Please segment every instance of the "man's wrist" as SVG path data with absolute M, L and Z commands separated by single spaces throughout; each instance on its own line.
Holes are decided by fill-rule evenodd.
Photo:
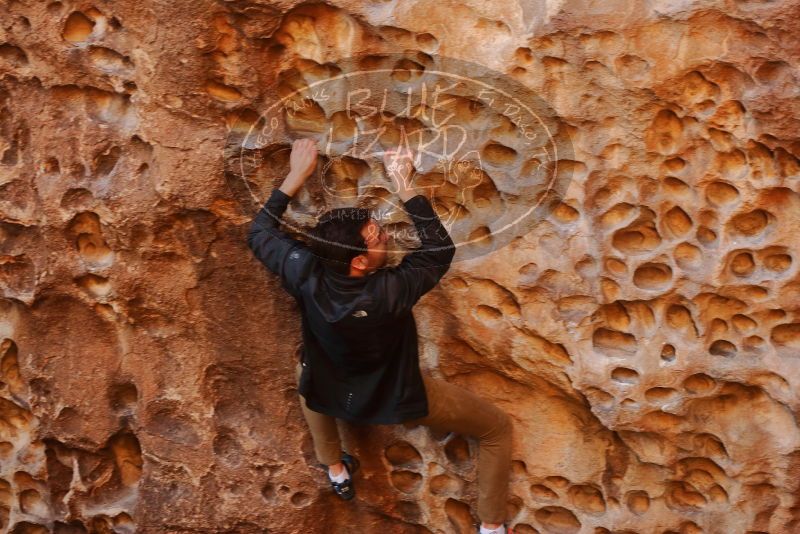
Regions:
M 292 197 L 283 191 L 278 187 L 273 188 L 273 189 L 269 200 L 273 199 L 284 200 L 288 203 Z
M 279 188 L 281 191 L 291 197 L 295 195 L 304 184 L 307 178 L 308 177 L 302 177 L 289 173 L 284 180 Z
M 288 196 L 293 197 L 299 189 L 299 186 L 290 185 L 284 182 L 279 186 L 278 190 L 279 190 Z
M 409 190 L 402 193 L 398 193 L 399 196 L 402 202 L 405 203 L 417 196 L 418 196 L 422 194 L 417 191 L 413 190 Z

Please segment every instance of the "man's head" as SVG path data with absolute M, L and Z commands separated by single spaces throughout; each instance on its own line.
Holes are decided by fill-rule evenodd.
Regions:
M 311 244 L 312 251 L 319 256 L 327 267 L 339 273 L 351 276 L 364 276 L 385 265 L 387 257 L 387 235 L 375 219 L 371 218 L 369 210 L 361 208 L 338 208 L 325 213 L 311 233 L 312 237 Z

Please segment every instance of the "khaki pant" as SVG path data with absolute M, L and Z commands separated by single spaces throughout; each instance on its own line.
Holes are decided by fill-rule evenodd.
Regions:
M 511 419 L 507 414 L 487 401 L 463 388 L 422 374 L 428 400 L 429 412 L 427 416 L 403 423 L 407 425 L 424 425 L 437 432 L 451 432 L 479 439 L 478 472 L 478 516 L 483 523 L 501 523 L 505 521 L 508 486 L 511 458 Z M 340 438 L 335 418 L 308 409 L 301 394 L 300 399 L 302 410 L 309 427 L 318 461 L 326 466 L 340 461 L 342 451 Z M 298 363 L 296 373 L 298 381 L 303 367 Z

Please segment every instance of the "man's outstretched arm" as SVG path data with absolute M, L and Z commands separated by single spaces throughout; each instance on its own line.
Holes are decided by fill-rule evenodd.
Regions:
M 297 296 L 300 285 L 307 275 L 313 256 L 303 242 L 294 239 L 280 229 L 280 221 L 292 197 L 303 185 L 316 166 L 317 150 L 313 140 L 307 139 L 294 140 L 290 160 L 290 171 L 280 187 L 273 190 L 271 196 L 253 220 L 247 236 L 248 245 L 258 259 L 271 271 L 279 275 L 285 288 L 293 295 Z
M 398 189 L 398 193 L 406 211 L 415 226 L 421 245 L 407 254 L 398 267 L 389 270 L 390 285 L 386 301 L 390 310 L 397 314 L 411 309 L 420 297 L 432 289 L 448 270 L 455 254 L 455 244 L 426 197 L 418 193 L 413 187 L 412 180 L 411 153 L 388 152 L 383 160 L 388 172 Z

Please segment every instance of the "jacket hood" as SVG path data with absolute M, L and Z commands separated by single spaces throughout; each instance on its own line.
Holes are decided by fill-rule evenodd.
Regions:
M 375 278 L 375 272 L 363 277 L 349 277 L 321 266 L 317 276 L 310 277 L 310 297 L 308 304 L 314 306 L 325 320 L 330 323 L 338 322 L 358 311 L 371 306 L 372 298 L 370 292 L 364 290 Z

